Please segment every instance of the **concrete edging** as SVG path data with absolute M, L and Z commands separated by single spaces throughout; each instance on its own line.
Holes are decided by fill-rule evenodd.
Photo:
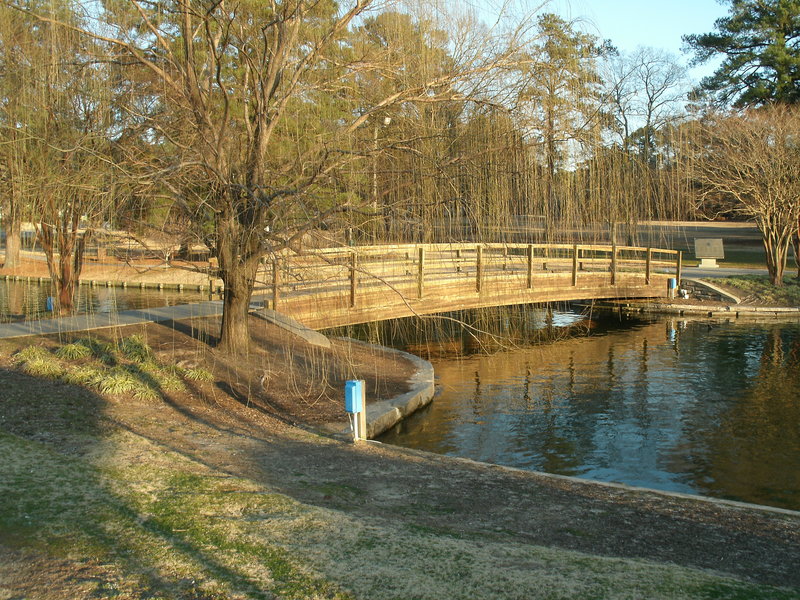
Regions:
M 686 282 L 691 286 L 697 286 L 719 296 L 723 302 L 727 301 L 737 305 L 741 303 L 741 299 L 733 294 L 715 285 L 704 279 L 696 278 L 683 277 L 681 284 L 683 288 L 687 286 L 683 283 Z
M 408 380 L 410 391 L 392 398 L 370 402 L 368 397 L 366 412 L 367 428 L 367 437 L 371 439 L 379 435 L 392 427 L 400 421 L 431 402 L 435 395 L 434 370 L 431 363 L 412 354 L 396 349 L 360 341 L 349 338 L 340 338 L 350 343 L 379 349 L 385 352 L 391 352 L 415 365 L 415 372 Z M 351 433 L 349 426 L 344 432 Z
M 717 306 L 706 306 L 685 304 L 659 303 L 655 302 L 645 305 L 619 304 L 617 308 L 645 313 L 652 313 L 669 315 L 735 318 L 800 318 L 800 308 L 743 306 L 739 305 L 729 306 L 725 305 Z

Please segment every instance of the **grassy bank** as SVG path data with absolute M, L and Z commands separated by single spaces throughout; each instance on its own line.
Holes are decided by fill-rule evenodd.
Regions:
M 729 288 L 745 301 L 770 306 L 800 306 L 800 279 L 792 275 L 785 275 L 782 287 L 773 286 L 766 275 L 741 275 L 724 278 L 715 278 L 713 281 Z
M 797 598 L 800 581 L 793 573 L 798 556 L 798 517 L 723 507 L 552 479 L 371 444 L 355 446 L 276 422 L 256 405 L 222 393 L 224 382 L 184 379 L 183 387 L 162 385 L 105 393 L 90 380 L 79 386 L 63 377 L 92 357 L 60 357 L 60 374 L 31 374 L 17 352 L 25 347 L 5 342 L 0 359 L 0 598 L 173 598 L 178 599 L 311 598 Z M 135 361 L 151 355 L 139 344 L 121 341 L 113 348 L 104 348 L 126 372 L 149 372 L 146 383 L 175 372 L 164 361 L 145 370 Z

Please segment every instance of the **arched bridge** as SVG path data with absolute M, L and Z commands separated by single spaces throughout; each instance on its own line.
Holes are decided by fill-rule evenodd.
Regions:
M 278 258 L 267 268 L 265 287 L 257 291 L 254 298 L 311 328 L 318 329 L 387 319 L 446 312 L 458 309 L 571 300 L 666 297 L 669 277 L 680 281 L 682 254 L 676 250 L 610 245 L 561 244 L 458 244 L 383 245 L 319 249 L 288 253 Z

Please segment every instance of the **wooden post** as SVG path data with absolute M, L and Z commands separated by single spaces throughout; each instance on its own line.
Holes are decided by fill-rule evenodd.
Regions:
M 423 246 L 418 249 L 418 298 L 422 298 L 424 291 L 424 270 L 425 250 Z
M 615 243 L 612 247 L 611 266 L 611 285 L 616 285 L 617 265 L 617 247 Z
M 461 272 L 461 264 L 462 252 L 460 248 L 456 250 L 456 272 Z
M 676 268 L 676 289 L 681 289 L 682 267 L 682 251 L 677 251 Z
M 476 292 L 481 292 L 482 286 L 482 246 L 478 245 L 476 248 Z
M 527 288 L 532 290 L 533 276 L 533 245 L 529 244 L 526 249 L 527 255 Z
M 354 250 L 351 255 L 350 276 L 350 307 L 352 308 L 356 307 L 358 279 L 357 274 L 358 260 L 356 251 Z
M 646 273 L 645 271 L 646 279 L 646 285 L 651 285 L 651 268 L 652 252 L 652 248 L 648 246 L 646 256 Z
M 578 245 L 574 243 L 573 247 L 572 266 L 572 286 L 577 286 L 578 264 Z
M 279 271 L 279 259 L 275 258 L 272 262 L 272 280 L 273 287 L 272 300 L 272 307 L 276 312 L 278 307 L 279 293 L 280 278 Z
M 366 382 L 363 382 L 361 386 L 362 402 L 362 410 L 353 417 L 358 420 L 358 430 L 362 440 L 368 440 L 366 414 L 367 410 L 366 391 Z

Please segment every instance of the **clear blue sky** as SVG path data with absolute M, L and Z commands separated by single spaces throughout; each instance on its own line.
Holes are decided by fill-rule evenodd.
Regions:
M 681 36 L 685 34 L 710 32 L 714 30 L 714 21 L 728 14 L 728 7 L 715 0 L 554 0 L 541 10 L 548 12 L 554 12 L 569 20 L 579 19 L 583 21 L 581 29 L 605 39 L 610 39 L 614 45 L 622 51 L 632 51 L 638 46 L 662 48 L 676 55 L 685 64 L 692 57 L 681 53 Z M 689 73 L 694 79 L 713 73 L 714 65 L 697 67 Z

